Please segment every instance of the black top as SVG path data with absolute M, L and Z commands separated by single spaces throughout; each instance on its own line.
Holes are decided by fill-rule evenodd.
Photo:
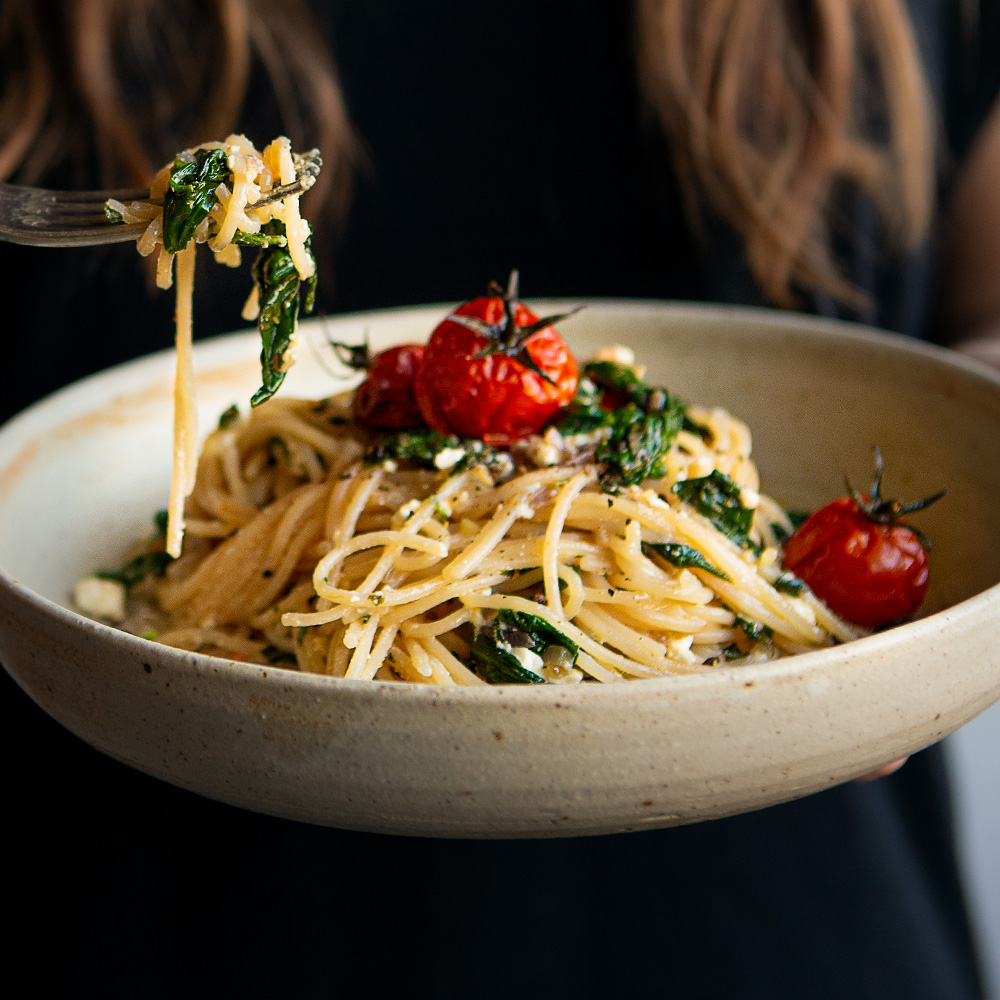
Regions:
M 68 996 L 92 984 L 104 996 L 238 995 L 269 998 L 356 995 L 620 997 L 972 998 L 980 993 L 953 860 L 946 790 L 939 751 L 921 753 L 896 776 L 868 786 L 850 785 L 750 815 L 677 829 L 592 839 L 536 842 L 446 842 L 343 833 L 258 816 L 183 793 L 100 756 L 44 718 L 4 675 L 0 745 L 7 767 L 8 910 L 17 923 L 8 953 L 38 982 L 62 983 Z M 719 226 L 709 245 L 696 244 L 685 227 L 663 142 L 640 110 L 631 54 L 629 5 L 619 0 L 511 0 L 500 7 L 450 0 L 341 0 L 317 6 L 336 52 L 351 115 L 366 145 L 367 161 L 321 308 L 346 310 L 469 298 L 519 266 L 526 296 L 633 296 L 752 303 L 759 300 L 732 236 Z M 6 320 L 3 415 L 74 378 L 171 343 L 172 297 L 149 292 L 130 246 L 59 252 L 0 246 Z M 972 36 L 949 0 L 915 0 L 911 5 L 954 162 L 959 162 L 997 90 L 997 59 L 980 58 L 1000 36 L 999 5 L 983 0 Z M 931 329 L 934 249 L 901 260 L 877 251 L 882 239 L 871 210 L 856 198 L 843 206 L 857 228 L 840 246 L 850 275 L 873 295 L 872 321 L 919 337 Z M 204 256 L 195 315 L 200 336 L 235 327 L 248 278 L 216 267 Z M 815 300 L 812 310 L 834 312 L 832 304 Z

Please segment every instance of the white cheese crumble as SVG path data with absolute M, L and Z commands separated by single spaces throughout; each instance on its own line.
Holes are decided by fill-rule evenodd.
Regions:
M 126 587 L 118 581 L 102 579 L 91 576 L 79 581 L 74 590 L 74 602 L 85 614 L 117 623 L 125 618 Z
M 544 664 L 541 656 L 535 653 L 527 647 L 512 647 L 510 650 L 511 655 L 527 670 L 539 676 L 543 676 L 542 671 Z
M 635 354 L 634 350 L 626 346 L 617 344 L 603 347 L 598 350 L 594 356 L 594 361 L 602 361 L 615 363 L 627 367 L 634 365 L 635 361 Z
M 452 468 L 465 456 L 466 452 L 465 448 L 457 447 L 459 448 L 446 448 L 436 454 L 434 458 L 434 463 L 435 467 L 441 470 L 446 470 Z

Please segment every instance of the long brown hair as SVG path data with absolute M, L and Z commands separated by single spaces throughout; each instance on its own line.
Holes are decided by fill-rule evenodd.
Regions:
M 840 274 L 830 250 L 835 193 L 846 182 L 871 196 L 900 246 L 913 246 L 927 235 L 934 182 L 934 127 L 920 60 L 903 0 L 636 0 L 637 61 L 642 93 L 667 137 L 692 223 L 697 231 L 707 209 L 741 234 L 750 269 L 767 300 L 786 307 L 798 303 L 797 291 L 820 288 L 846 304 L 859 304 L 864 296 Z M 238 125 L 254 65 L 263 66 L 295 148 L 319 145 L 327 162 L 312 200 L 344 209 L 356 148 L 331 57 L 303 0 L 170 0 L 4 0 L 0 13 L 3 89 L 0 105 L 0 175 L 31 183 L 53 164 L 97 154 L 107 181 L 142 183 L 179 148 L 223 135 Z
M 934 181 L 934 141 L 929 99 L 912 29 L 901 0 L 637 0 L 639 74 L 643 93 L 667 136 L 691 221 L 698 228 L 706 207 L 727 222 L 743 237 L 747 262 L 761 290 L 775 305 L 796 305 L 796 289 L 822 289 L 843 303 L 860 304 L 863 295 L 839 274 L 830 252 L 830 226 L 836 186 L 845 181 L 871 196 L 900 246 L 914 246 L 926 236 L 930 220 Z
M 321 147 L 326 164 L 309 199 L 341 211 L 347 204 L 356 147 L 333 61 L 303 0 L 202 0 L 198 3 L 152 0 L 4 0 L 0 12 L 0 48 L 3 90 L 0 105 L 0 177 L 33 184 L 55 166 L 75 161 L 97 165 L 103 184 L 147 185 L 156 170 L 179 150 L 238 130 L 255 69 L 262 70 L 278 106 L 280 125 L 297 149 Z M 273 136 L 250 137 L 262 142 Z

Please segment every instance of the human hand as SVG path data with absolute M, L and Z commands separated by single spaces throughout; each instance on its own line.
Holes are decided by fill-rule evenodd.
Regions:
M 908 757 L 903 757 L 879 768 L 867 774 L 854 779 L 856 783 L 865 783 L 889 776 L 899 770 L 907 761 Z

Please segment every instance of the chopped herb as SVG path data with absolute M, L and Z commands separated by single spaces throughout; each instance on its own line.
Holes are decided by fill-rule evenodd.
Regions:
M 791 596 L 797 596 L 802 593 L 805 585 L 797 576 L 790 571 L 785 571 L 776 579 L 773 585 L 776 590 Z
M 727 661 L 731 661 L 745 658 L 747 654 L 739 648 L 737 644 L 733 643 L 726 647 L 722 650 L 723 658 Z
M 390 459 L 408 461 L 425 468 L 436 469 L 435 459 L 443 450 L 460 449 L 464 452 L 463 457 L 456 462 L 451 471 L 460 472 L 480 464 L 491 470 L 504 470 L 512 464 L 506 452 L 499 451 L 477 439 L 462 439 L 425 428 L 380 434 L 365 456 L 365 464 L 376 465 Z
M 110 206 L 109 204 L 105 203 L 104 210 L 105 216 L 109 222 L 116 223 L 122 223 L 124 219 L 123 215 L 118 211 Z
M 797 511 L 787 511 L 786 515 L 791 523 L 793 531 L 797 530 L 808 518 L 810 514 L 809 512 Z
M 714 469 L 707 477 L 679 481 L 673 485 L 672 491 L 710 521 L 724 534 L 743 548 L 759 551 L 759 546 L 749 538 L 754 511 L 742 505 L 740 487 L 728 476 Z
M 173 558 L 164 551 L 139 554 L 117 570 L 101 570 L 96 572 L 95 576 L 100 579 L 117 581 L 129 589 L 151 575 L 161 576 Z
M 602 408 L 601 399 L 603 394 L 591 380 L 585 376 L 578 380 L 576 393 L 556 427 L 559 433 L 564 437 L 587 433 L 610 425 L 610 412 Z
M 556 645 L 567 649 L 572 656 L 572 664 L 576 661 L 579 646 L 541 618 L 530 614 L 502 609 L 493 619 L 477 632 L 472 649 L 473 666 L 477 673 L 490 683 L 544 683 L 544 678 L 524 666 L 511 650 L 520 647 L 540 656 L 551 646 Z
M 724 580 L 730 580 L 728 574 L 713 565 L 697 550 L 689 545 L 678 543 L 652 543 L 642 542 L 642 551 L 648 557 L 652 554 L 658 555 L 672 565 L 678 568 L 698 568 L 706 571 Z
M 288 652 L 274 645 L 267 645 L 262 649 L 261 653 L 268 662 L 273 665 L 290 665 L 297 666 L 297 658 L 294 653 Z
M 233 426 L 240 417 L 240 412 L 237 405 L 233 404 L 220 415 L 217 427 L 221 430 L 226 430 Z
M 152 630 L 141 633 L 141 637 L 147 640 L 151 641 L 155 641 L 157 638 L 157 632 Z
M 613 391 L 620 397 L 644 409 L 648 406 L 651 394 L 657 391 L 648 386 L 639 378 L 631 367 L 610 361 L 590 361 L 584 367 L 584 375 L 599 389 Z
M 283 234 L 262 232 L 252 233 L 237 229 L 232 239 L 232 243 L 248 246 L 262 247 L 275 246 L 283 247 L 287 245 L 287 237 Z
M 711 442 L 714 436 L 712 431 L 706 426 L 693 421 L 686 413 L 683 419 L 682 429 L 698 436 L 706 443 Z
M 165 250 L 170 253 L 176 253 L 188 246 L 197 228 L 217 203 L 216 190 L 220 184 L 229 181 L 231 174 L 228 161 L 228 153 L 223 149 L 200 149 L 191 154 L 189 159 L 178 159 L 173 165 L 164 197 L 162 238 Z
M 160 509 L 154 513 L 153 520 L 155 528 L 155 533 L 154 538 L 166 538 L 169 515 L 167 509 Z
M 449 518 L 449 514 L 439 500 L 435 496 L 434 503 L 434 511 L 433 516 L 435 520 L 442 524 L 447 524 Z
M 741 615 L 736 615 L 735 623 L 744 633 L 748 638 L 756 642 L 769 642 L 773 635 L 773 628 Z
M 139 554 L 117 569 L 97 571 L 94 575 L 98 578 L 117 582 L 129 589 L 151 575 L 162 576 L 167 566 L 173 561 L 173 557 L 160 549 Z M 162 510 L 155 512 L 153 520 L 156 530 L 149 540 L 150 546 L 161 543 L 166 534 L 167 511 Z
M 385 599 L 386 599 L 384 594 L 380 592 L 373 592 L 369 597 L 370 602 L 375 605 L 378 606 L 384 603 Z

